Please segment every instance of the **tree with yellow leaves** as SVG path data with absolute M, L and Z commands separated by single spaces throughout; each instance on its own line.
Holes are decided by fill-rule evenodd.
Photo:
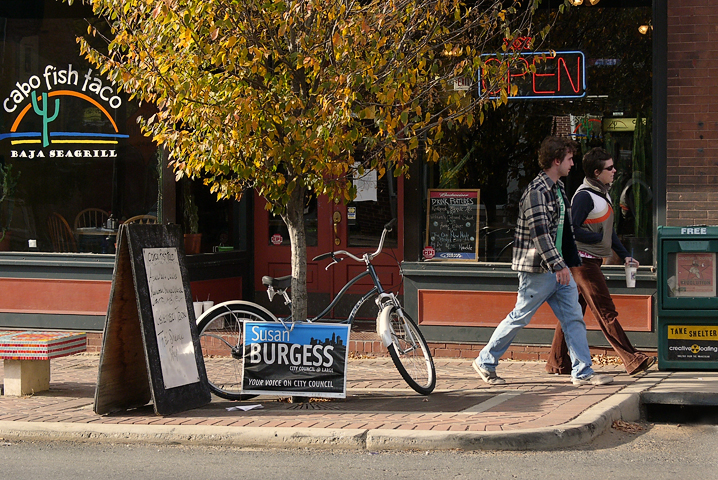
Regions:
M 482 63 L 482 52 L 509 54 L 514 39 L 547 32 L 532 32 L 532 16 L 540 1 L 392 0 L 90 0 L 95 14 L 109 25 L 90 24 L 86 38 L 79 39 L 82 52 L 125 92 L 157 106 L 157 114 L 140 121 L 144 132 L 169 150 L 169 160 L 178 177 L 201 178 L 219 198 L 239 198 L 246 189 L 255 189 L 288 226 L 292 252 L 292 314 L 295 319 L 307 318 L 306 245 L 303 215 L 305 193 L 350 201 L 355 195 L 352 177 L 372 168 L 383 176 L 389 165 L 396 176 L 402 174 L 421 143 L 427 159 L 435 161 L 444 130 L 460 123 L 469 125 L 483 119 L 483 111 L 507 100 L 506 67 L 494 67 L 487 78 L 495 83 L 492 90 L 503 89 L 497 100 L 478 95 L 476 86 L 469 92 L 452 89 L 455 79 L 467 79 L 474 83 Z M 99 49 L 98 38 L 108 41 Z

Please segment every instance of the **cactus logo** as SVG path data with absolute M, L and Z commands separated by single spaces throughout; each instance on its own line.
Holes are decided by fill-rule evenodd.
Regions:
M 94 75 L 90 68 L 83 77 L 70 65 L 65 69 L 59 70 L 52 65 L 46 65 L 43 75 L 33 75 L 25 81 L 17 81 L 15 87 L 2 102 L 3 109 L 8 113 L 17 113 L 9 132 L 0 134 L 0 141 L 9 140 L 11 144 L 10 157 L 19 159 L 54 158 L 100 158 L 117 156 L 116 146 L 120 140 L 130 136 L 120 133 L 115 121 L 105 105 L 112 109 L 118 109 L 123 102 L 111 86 L 103 84 L 102 79 Z M 98 118 L 104 127 L 105 132 L 91 131 L 82 131 L 82 127 L 75 129 L 66 125 L 84 125 L 71 115 L 61 116 L 62 109 L 71 101 L 75 102 L 73 116 L 78 107 L 78 101 L 83 105 L 82 111 L 91 110 L 97 113 L 93 118 Z M 58 122 L 58 116 L 64 120 Z M 64 127 L 56 127 L 61 123 Z

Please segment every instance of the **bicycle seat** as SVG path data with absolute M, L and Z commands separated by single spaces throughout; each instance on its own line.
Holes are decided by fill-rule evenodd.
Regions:
M 292 276 L 290 275 L 276 278 L 269 276 L 262 276 L 262 283 L 267 286 L 271 286 L 276 289 L 283 290 L 289 288 L 291 285 Z

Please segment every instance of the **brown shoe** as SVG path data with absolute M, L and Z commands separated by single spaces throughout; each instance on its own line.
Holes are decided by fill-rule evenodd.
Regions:
M 629 375 L 634 376 L 641 373 L 646 371 L 652 366 L 656 363 L 656 357 L 648 357 L 637 369 L 629 374 Z

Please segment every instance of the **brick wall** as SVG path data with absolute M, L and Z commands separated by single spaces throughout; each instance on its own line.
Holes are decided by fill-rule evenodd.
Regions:
M 349 344 L 350 355 L 373 357 L 378 356 L 387 356 L 388 352 L 376 335 L 365 332 L 352 332 Z M 472 359 L 476 357 L 484 345 L 475 343 L 437 343 L 429 342 L 428 345 L 434 358 L 459 358 Z M 513 344 L 502 358 L 520 361 L 547 361 L 551 346 L 541 345 L 529 345 Z M 102 350 L 102 333 L 87 333 L 87 352 L 100 354 Z M 616 357 L 616 352 L 612 348 L 596 347 L 590 349 L 592 355 L 602 357 Z M 654 356 L 658 355 L 655 350 L 647 350 L 641 349 L 645 353 Z
M 558 136 L 568 137 L 572 135 L 573 131 L 572 130 L 571 119 L 571 115 L 566 115 L 562 116 L 555 116 L 553 119 L 553 130 L 552 134 Z
M 666 224 L 673 226 L 697 224 L 718 225 L 718 68 L 714 66 L 718 56 L 718 0 L 668 0 L 667 37 L 668 50 L 667 59 L 667 137 Z

